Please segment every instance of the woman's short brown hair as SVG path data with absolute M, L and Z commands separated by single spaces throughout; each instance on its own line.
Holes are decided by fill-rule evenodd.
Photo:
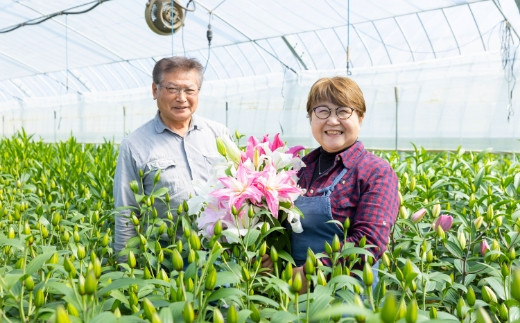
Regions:
M 326 77 L 318 79 L 312 86 L 309 92 L 308 96 L 306 109 L 309 117 L 311 117 L 313 109 L 320 102 L 325 101 L 329 101 L 335 105 L 343 107 L 350 107 L 354 109 L 360 117 L 363 117 L 366 111 L 366 107 L 363 93 L 355 81 L 347 77 L 337 76 L 333 77 Z

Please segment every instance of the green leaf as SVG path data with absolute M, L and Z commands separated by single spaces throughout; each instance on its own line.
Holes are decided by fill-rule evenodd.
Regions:
M 328 306 L 322 309 L 311 317 L 310 321 L 316 321 L 324 319 L 329 319 L 334 316 L 343 316 L 347 315 L 351 316 L 360 315 L 365 316 L 367 322 L 373 321 L 369 319 L 369 316 L 373 316 L 378 315 L 378 313 L 374 313 L 370 310 L 366 308 L 361 307 L 354 304 L 333 304 L 335 305 Z
M 212 301 L 221 300 L 225 299 L 229 297 L 236 296 L 241 297 L 246 295 L 243 291 L 236 288 L 221 288 L 217 290 L 211 293 L 212 294 L 208 297 L 208 301 Z
M 160 197 L 166 194 L 168 194 L 169 190 L 169 188 L 167 187 L 162 187 L 158 189 L 153 191 L 151 194 L 151 196 L 158 197 Z
M 243 241 L 246 246 L 250 246 L 255 243 L 257 242 L 258 238 L 260 235 L 260 230 L 252 229 L 253 230 L 248 230 L 247 234 L 245 236 Z
M 106 323 L 119 322 L 119 321 L 112 312 L 106 311 L 105 311 L 93 317 L 89 322 L 94 323 Z
M 175 323 L 172 312 L 169 308 L 165 307 L 160 310 L 159 314 L 162 323 Z
M 445 244 L 445 246 L 448 250 L 454 257 L 459 259 L 463 257 L 463 252 L 460 247 L 458 243 L 454 243 L 453 241 L 447 241 Z
M 16 248 L 20 250 L 23 250 L 25 246 L 24 242 L 22 240 L 18 239 L 8 239 L 8 238 L 4 236 L 5 237 L 0 237 L 0 246 L 11 246 Z
M 486 168 L 482 167 L 477 174 L 474 179 L 473 185 L 474 184 L 476 189 L 478 190 L 480 186 L 484 175 L 485 169 Z
M 299 321 L 298 318 L 298 316 L 292 313 L 284 311 L 278 311 L 272 315 L 270 321 L 275 322 L 294 322 Z
M 238 284 L 240 281 L 240 276 L 231 271 L 222 271 L 217 273 L 216 287 L 217 286 L 231 285 Z
M 128 297 L 124 295 L 124 294 L 121 290 L 117 289 L 110 291 L 110 296 L 118 300 L 123 304 L 124 304 L 129 307 Z
M 50 251 L 43 254 L 39 255 L 32 260 L 27 266 L 26 269 L 26 273 L 30 275 L 31 275 L 37 271 L 41 270 L 41 269 L 46 261 L 53 255 L 54 251 Z

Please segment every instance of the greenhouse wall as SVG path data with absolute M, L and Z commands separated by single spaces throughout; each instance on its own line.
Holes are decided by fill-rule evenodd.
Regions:
M 359 138 L 371 149 L 387 149 L 410 150 L 415 145 L 432 150 L 453 150 L 460 146 L 467 150 L 520 151 L 520 131 L 519 94 L 513 83 L 506 80 L 500 53 L 490 52 L 480 55 L 428 61 L 413 64 L 361 69 L 352 68 L 350 77 L 357 81 L 364 93 L 367 105 L 367 111 Z M 306 97 L 312 83 L 322 76 L 346 75 L 346 70 L 306 71 L 297 75 L 287 69 L 286 73 L 263 75 L 247 78 L 205 82 L 201 90 L 198 114 L 226 124 L 231 131 L 237 130 L 246 135 L 260 136 L 278 133 L 291 145 L 300 144 L 310 147 L 316 146 L 305 111 Z M 0 104 L 0 113 L 2 117 L 2 136 L 11 136 L 23 128 L 27 133 L 48 142 L 67 140 L 71 135 L 81 142 L 121 141 L 124 136 L 155 115 L 156 107 L 150 87 L 106 93 L 73 94 L 51 98 L 41 98 Z M 512 101 L 508 95 L 513 90 Z

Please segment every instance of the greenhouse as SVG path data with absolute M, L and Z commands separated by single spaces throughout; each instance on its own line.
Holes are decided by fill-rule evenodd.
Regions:
M 520 0 L 95 0 L 0 0 L 0 322 L 74 323 L 79 322 L 183 322 L 248 323 L 252 322 L 433 323 L 520 323 L 520 87 L 519 83 Z
M 370 148 L 411 149 L 412 142 L 430 149 L 455 149 L 461 145 L 468 149 L 503 151 L 519 151 L 520 121 L 516 58 L 520 29 L 519 9 L 513 0 L 466 1 L 456 0 L 428 1 L 392 1 L 385 3 L 358 0 L 332 1 L 182 1 L 170 11 L 177 29 L 172 29 L 172 18 L 163 15 L 172 5 L 164 5 L 162 16 L 154 13 L 161 1 L 17 1 L 5 0 L 0 2 L 0 67 L 0 112 L 2 116 L 2 134 L 7 137 L 22 128 L 48 141 L 64 140 L 72 134 L 81 142 L 118 141 L 154 114 L 150 85 L 153 63 L 162 57 L 180 55 L 198 58 L 206 66 L 199 113 L 246 134 L 282 133 L 287 142 L 313 146 L 305 113 L 306 96 L 311 84 L 320 76 L 348 75 L 360 84 L 367 102 L 367 115 L 360 137 Z

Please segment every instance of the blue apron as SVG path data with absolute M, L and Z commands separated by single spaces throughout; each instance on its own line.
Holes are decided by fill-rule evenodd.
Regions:
M 330 196 L 334 188 L 346 173 L 348 169 L 343 169 L 339 175 L 334 180 L 331 185 L 319 190 L 318 193 L 323 193 L 322 195 L 309 197 L 303 196 L 298 197 L 294 203 L 304 215 L 300 220 L 304 231 L 300 233 L 291 232 L 291 250 L 296 266 L 300 266 L 304 265 L 307 257 L 307 251 L 309 247 L 315 253 L 324 252 L 324 245 L 326 240 L 330 245 L 335 234 L 339 236 L 341 242 L 343 238 L 343 230 L 335 223 L 327 221 L 333 220 L 331 207 Z M 378 283 L 378 273 L 379 261 L 372 266 L 374 277 L 373 287 Z
M 346 173 L 348 169 L 343 169 L 341 173 L 335 178 L 331 185 L 319 190 L 318 193 L 323 195 L 310 197 L 304 196 L 298 197 L 294 204 L 303 213 L 304 217 L 300 219 L 304 231 L 300 233 L 291 233 L 292 256 L 296 263 L 296 266 L 300 266 L 305 263 L 307 256 L 307 250 L 309 246 L 314 253 L 324 252 L 324 245 L 325 241 L 331 243 L 335 233 L 341 240 L 343 237 L 343 230 L 335 223 L 328 223 L 328 221 L 333 220 L 331 208 L 330 195 L 333 191 L 336 185 Z

